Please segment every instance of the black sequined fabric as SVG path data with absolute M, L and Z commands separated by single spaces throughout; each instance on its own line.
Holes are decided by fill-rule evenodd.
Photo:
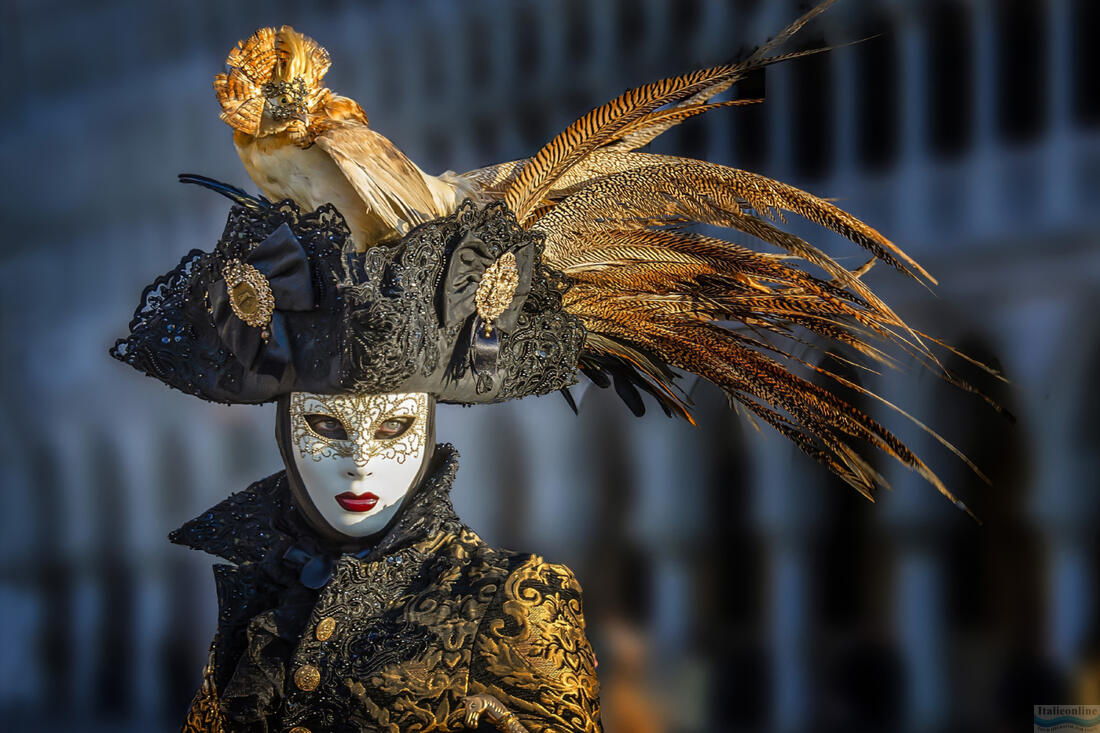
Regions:
M 352 554 L 337 554 L 329 582 L 316 591 L 301 586 L 288 547 L 321 554 L 327 550 L 309 531 L 291 502 L 284 474 L 276 474 L 249 487 L 171 534 L 172 541 L 221 556 L 232 564 L 215 566 L 220 612 L 210 676 L 214 690 L 201 690 L 184 730 L 281 731 L 301 726 L 311 731 L 458 731 L 464 728 L 464 698 L 471 694 L 492 694 L 530 730 L 595 733 L 600 730 L 595 661 L 586 637 L 579 584 L 567 568 L 549 563 L 536 556 L 492 549 L 455 516 L 448 494 L 457 468 L 457 453 L 449 446 L 438 446 L 432 469 L 385 538 Z
M 585 332 L 579 320 L 562 309 L 562 294 L 569 286 L 564 277 L 541 264 L 542 243 L 539 235 L 523 230 L 503 203 L 480 207 L 467 200 L 454 214 L 420 225 L 398 243 L 370 248 L 365 254 L 348 251 L 349 232 L 339 212 L 327 205 L 305 214 L 289 201 L 262 211 L 233 206 L 223 235 L 212 253 L 191 251 L 176 268 L 146 288 L 130 326 L 130 336 L 115 343 L 111 355 L 170 386 L 208 400 L 230 403 L 265 403 L 292 391 L 337 393 L 430 392 L 441 402 L 485 403 L 550 392 L 573 383 Z M 285 221 L 307 254 L 316 307 L 309 311 L 279 311 L 286 324 L 290 366 L 278 377 L 243 364 L 220 337 L 209 307 L 208 289 L 222 278 L 226 263 L 246 256 Z M 443 274 L 457 245 L 468 235 L 479 238 L 493 259 L 523 246 L 536 248 L 531 284 L 515 322 L 493 335 L 491 368 L 474 369 L 473 340 L 475 315 L 443 322 L 441 301 L 447 296 Z

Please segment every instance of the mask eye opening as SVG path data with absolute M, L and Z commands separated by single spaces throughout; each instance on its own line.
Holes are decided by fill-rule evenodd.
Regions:
M 310 432 L 321 439 L 345 441 L 349 439 L 347 429 L 341 420 L 334 416 L 322 413 L 309 413 L 302 416 L 305 423 Z
M 397 439 L 406 433 L 412 426 L 416 420 L 415 416 L 405 415 L 394 415 L 386 418 L 378 424 L 373 434 L 373 439 L 388 441 Z

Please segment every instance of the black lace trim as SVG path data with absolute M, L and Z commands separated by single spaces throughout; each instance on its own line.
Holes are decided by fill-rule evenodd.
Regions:
M 265 375 L 249 373 L 222 343 L 208 311 L 206 292 L 211 283 L 221 278 L 226 261 L 242 258 L 283 223 L 287 223 L 309 256 L 317 309 L 288 317 L 294 351 L 294 366 L 289 378 L 299 390 L 323 392 L 339 391 L 336 358 L 340 350 L 339 331 L 330 325 L 339 320 L 340 302 L 333 283 L 342 276 L 341 251 L 350 233 L 340 214 L 329 204 L 303 215 L 294 203 L 286 201 L 261 212 L 233 206 L 223 233 L 213 252 L 190 251 L 175 268 L 145 288 L 130 325 L 130 336 L 118 340 L 109 353 L 115 358 L 179 390 L 212 401 L 228 403 L 258 403 L 273 400 L 291 387 Z

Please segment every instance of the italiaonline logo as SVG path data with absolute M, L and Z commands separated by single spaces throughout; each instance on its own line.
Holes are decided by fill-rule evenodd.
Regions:
M 1033 731 L 1096 731 L 1100 733 L 1100 705 L 1035 705 L 1034 710 L 1034 722 Z

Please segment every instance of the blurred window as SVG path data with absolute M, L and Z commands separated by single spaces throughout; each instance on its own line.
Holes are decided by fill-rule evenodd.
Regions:
M 857 86 L 859 126 L 858 154 L 861 165 L 867 169 L 879 171 L 890 167 L 896 159 L 898 144 L 899 117 L 897 48 L 895 30 L 884 15 L 876 15 L 861 29 L 859 36 L 867 39 L 855 47 L 858 82 Z
M 92 522 L 95 528 L 95 544 L 98 550 L 94 562 L 95 585 L 100 593 L 96 631 L 93 643 L 95 650 L 95 703 L 97 711 L 109 717 L 125 715 L 131 708 L 134 685 L 134 648 L 138 640 L 134 634 L 137 597 L 133 557 L 125 543 L 127 531 L 139 519 L 132 514 L 127 501 L 120 460 L 116 446 L 105 435 L 97 435 L 89 442 L 91 487 L 96 500 Z
M 539 36 L 539 30 L 542 26 L 534 5 L 520 3 L 516 5 L 517 11 L 515 22 L 513 26 L 515 37 L 516 68 L 521 78 L 530 78 L 536 71 L 539 65 L 540 59 L 541 44 Z
M 591 51 L 592 22 L 587 11 L 587 4 L 581 0 L 570 0 L 565 9 L 567 19 L 565 31 L 565 41 L 567 56 L 567 62 L 571 65 L 582 65 L 586 63 Z
M 834 131 L 832 102 L 835 94 L 832 71 L 832 60 L 827 52 L 791 62 L 790 67 L 793 82 L 792 89 L 793 139 L 792 143 L 795 172 L 802 179 L 818 179 L 827 176 L 833 163 L 834 145 Z M 812 48 L 826 45 L 824 40 L 819 37 L 802 48 Z
M 615 26 L 619 35 L 619 49 L 622 54 L 633 54 L 637 53 L 644 39 L 646 32 L 646 20 L 644 16 L 644 6 L 636 0 L 619 0 L 616 7 Z
M 474 121 L 473 130 L 474 147 L 480 161 L 496 160 L 499 147 L 497 139 L 498 131 L 494 118 L 487 116 L 482 116 Z
M 421 93 L 428 97 L 440 95 L 444 88 L 445 77 L 451 70 L 449 65 L 439 65 L 431 62 L 421 64 L 422 79 L 423 89 Z M 433 55 L 440 52 L 445 47 L 440 29 L 433 26 L 425 27 L 419 46 L 420 48 Z
M 822 511 L 826 519 L 815 554 L 815 589 L 817 618 L 828 632 L 846 632 L 861 633 L 874 618 L 876 589 L 881 588 L 885 573 L 882 556 L 874 551 L 871 524 L 877 507 L 833 473 L 821 471 L 816 473 L 815 487 L 806 487 L 806 491 L 821 492 Z M 819 362 L 820 367 L 862 387 L 866 385 L 866 374 L 843 359 L 852 359 L 854 354 L 830 351 Z M 867 414 L 871 406 L 869 397 L 823 374 L 815 374 L 812 381 L 836 394 L 861 413 Z M 849 443 L 871 467 L 880 471 L 884 470 L 883 455 L 857 439 Z
M 468 44 L 469 62 L 468 68 L 469 78 L 459 82 L 464 86 L 476 89 L 482 83 L 493 75 L 494 67 L 490 52 L 490 44 L 485 43 L 484 39 L 492 33 L 491 27 L 480 14 L 470 13 L 467 17 L 466 39 Z
M 1100 89 L 1095 76 L 1095 70 L 1100 67 L 1100 47 L 1096 35 L 1100 25 L 1100 2 L 1096 0 L 1076 0 L 1074 4 L 1072 25 L 1073 39 L 1073 113 L 1078 123 L 1088 126 L 1100 125 Z
M 1039 136 L 1046 122 L 1048 106 L 1047 90 L 1047 21 L 1044 4 L 1033 0 L 1002 0 L 994 4 L 998 62 L 997 99 L 998 126 L 1002 139 L 1012 143 L 1028 142 Z
M 522 148 L 533 152 L 542 147 L 558 130 L 556 124 L 558 117 L 550 117 L 546 107 L 537 97 L 529 99 L 515 110 Z M 575 117 L 580 115 L 587 111 L 582 105 L 567 106 L 568 114 Z M 551 98 L 547 104 L 555 104 Z
M 668 50 L 668 55 L 675 60 L 682 71 L 703 66 L 703 61 L 699 56 L 699 47 L 694 41 L 703 15 L 700 0 L 679 0 L 671 5 L 667 28 L 663 29 L 665 37 L 665 45 Z
M 765 167 L 769 143 L 769 129 L 767 124 L 768 102 L 766 95 L 766 71 L 762 70 L 751 75 L 734 86 L 732 98 L 749 99 L 764 99 L 762 103 L 735 108 L 725 115 L 732 139 L 734 155 L 733 165 L 750 170 L 757 170 Z
M 928 103 L 926 110 L 931 147 L 939 157 L 955 157 L 965 152 L 972 142 L 972 114 L 974 90 L 973 69 L 973 25 L 969 11 L 964 3 L 953 0 L 936 2 L 930 9 L 928 21 Z

